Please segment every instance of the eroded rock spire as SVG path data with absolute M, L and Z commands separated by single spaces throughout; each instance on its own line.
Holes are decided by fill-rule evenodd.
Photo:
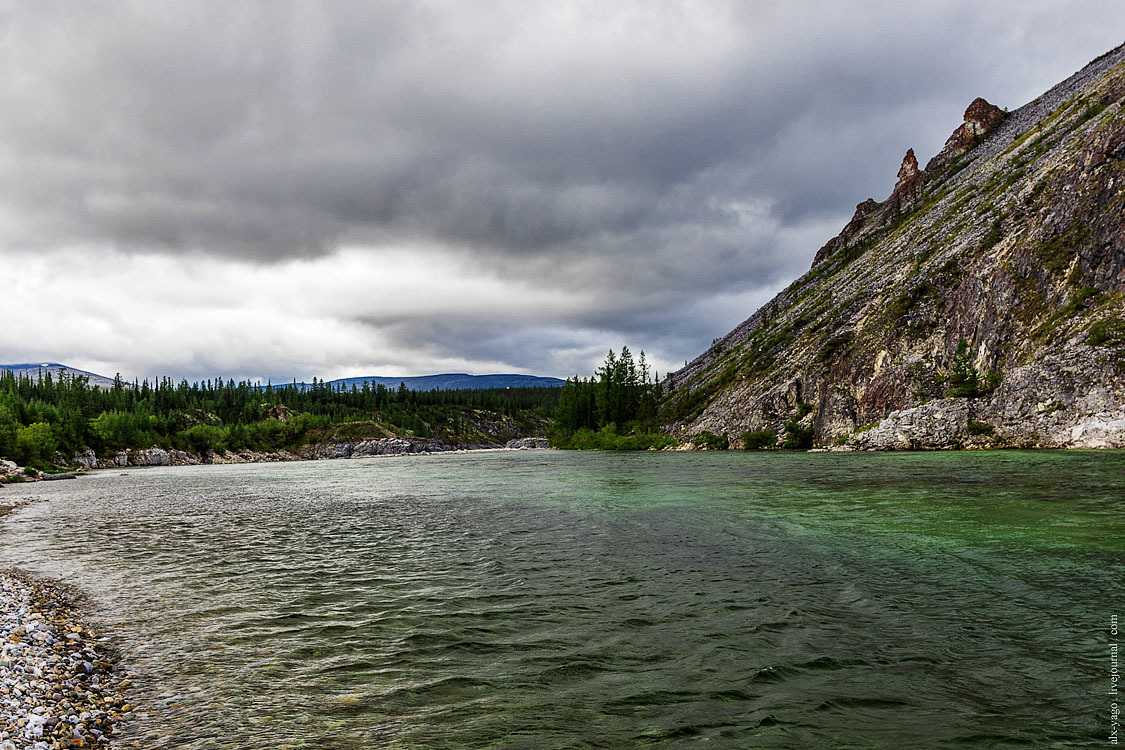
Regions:
M 927 163 L 925 169 L 928 173 L 944 169 L 958 157 L 972 148 L 1005 117 L 1004 111 L 982 98 L 977 97 L 964 112 L 964 122 L 951 135 L 940 152 Z

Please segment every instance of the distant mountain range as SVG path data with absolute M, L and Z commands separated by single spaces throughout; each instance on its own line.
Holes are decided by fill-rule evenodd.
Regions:
M 373 386 L 381 384 L 389 388 L 398 388 L 401 382 L 409 389 L 422 391 L 439 390 L 544 387 L 560 387 L 566 382 L 558 378 L 516 374 L 498 374 L 472 375 L 464 373 L 449 373 L 435 375 L 400 377 L 376 376 L 353 377 L 328 381 L 328 385 L 361 388 L 365 382 Z M 0 364 L 0 371 L 12 371 L 15 375 L 41 378 L 49 374 L 57 380 L 63 374 L 70 376 L 82 375 L 88 378 L 91 385 L 102 387 L 113 387 L 114 379 L 57 363 L 23 363 L 19 364 Z M 301 382 L 296 385 L 307 389 L 310 384 Z M 288 385 L 279 382 L 279 386 Z

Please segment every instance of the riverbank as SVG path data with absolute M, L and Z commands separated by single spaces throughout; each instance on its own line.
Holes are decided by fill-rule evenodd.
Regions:
M 503 444 L 447 444 L 433 439 L 399 438 L 356 441 L 338 441 L 305 446 L 297 451 L 258 452 L 254 451 L 206 451 L 200 454 L 157 448 L 120 451 L 108 456 L 99 456 L 91 449 L 78 454 L 69 460 L 60 455 L 55 458 L 58 466 L 74 467 L 76 471 L 49 474 L 28 470 L 10 461 L 0 460 L 0 485 L 74 478 L 88 470 L 155 466 L 263 463 L 411 455 L 442 454 L 503 450 L 548 449 L 548 440 L 540 436 L 512 439 Z
M 510 440 L 505 443 L 446 443 L 440 440 L 423 438 L 387 438 L 345 441 L 332 441 L 306 445 L 292 451 L 286 450 L 264 452 L 247 450 L 235 451 L 205 451 L 194 453 L 155 447 L 135 450 L 125 450 L 99 456 L 90 449 L 73 457 L 69 464 L 86 468 L 116 468 L 150 466 L 257 463 L 370 457 L 374 456 L 461 452 L 477 450 L 548 448 L 546 438 L 530 437 Z
M 0 689 L 0 750 L 54 750 L 58 748 L 105 747 L 133 708 L 120 694 L 130 684 L 119 667 L 117 653 L 81 619 L 76 595 L 61 583 L 32 578 L 14 570 L 0 571 Z M 0 517 L 20 505 L 0 506 Z

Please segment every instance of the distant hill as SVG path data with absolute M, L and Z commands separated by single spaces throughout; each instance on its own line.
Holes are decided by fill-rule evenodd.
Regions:
M 516 374 L 499 374 L 473 375 L 462 373 L 448 373 L 446 374 L 406 377 L 368 376 L 338 379 L 330 381 L 328 385 L 361 388 L 365 382 L 373 386 L 381 384 L 389 388 L 397 388 L 400 383 L 405 383 L 408 389 L 421 391 L 467 389 L 512 388 L 539 387 L 561 387 L 566 382 L 558 378 Z
M 39 379 L 49 374 L 56 380 L 62 375 L 72 376 L 84 376 L 88 378 L 90 384 L 97 387 L 108 388 L 113 386 L 114 382 L 113 378 L 108 378 L 104 376 L 70 367 L 59 363 L 23 363 L 19 364 L 0 364 L 0 371 L 9 371 L 18 377 L 23 376 Z

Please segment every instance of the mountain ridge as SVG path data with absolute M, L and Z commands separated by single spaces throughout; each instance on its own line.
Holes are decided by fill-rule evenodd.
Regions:
M 682 438 L 708 432 L 733 436 L 774 433 L 778 442 L 867 448 L 1034 447 L 1125 447 L 1125 374 L 1121 367 L 1125 314 L 1125 45 L 1106 53 L 1025 106 L 1008 114 L 978 98 L 940 152 L 921 171 L 912 149 L 904 157 L 894 190 L 886 200 L 860 202 L 851 221 L 818 252 L 810 270 L 683 368 L 666 377 L 662 415 L 665 429 Z

